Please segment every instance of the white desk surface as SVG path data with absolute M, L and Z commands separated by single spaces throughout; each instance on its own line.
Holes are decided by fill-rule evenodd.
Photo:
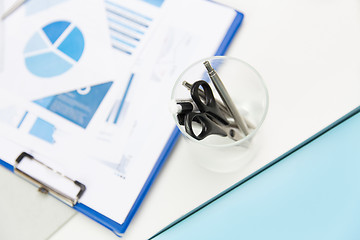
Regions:
M 360 104 L 360 1 L 356 0 L 318 0 L 288 1 L 278 0 L 269 1 L 263 0 L 217 0 L 244 13 L 245 18 L 226 55 L 237 57 L 247 62 L 260 72 L 268 87 L 270 99 L 269 111 L 258 137 L 262 145 L 256 157 L 245 167 L 235 172 L 225 174 L 212 172 L 197 165 L 195 159 L 187 154 L 187 142 L 180 138 L 122 239 L 128 240 L 147 239 L 164 227 L 181 216 L 303 141 L 356 107 Z M 42 225 L 44 229 L 55 229 L 47 238 L 51 240 L 68 239 L 118 239 L 112 232 L 85 216 L 64 206 L 65 214 L 69 219 L 65 225 L 53 226 Z M 0 173 L 0 183 L 10 181 L 11 175 Z M 6 226 L 7 221 L 3 219 L 0 223 L 0 229 L 14 226 Z M 8 193 L 12 190 L 2 185 L 0 190 Z M 28 227 L 32 228 L 31 221 Z M 13 209 L 17 206 L 10 205 Z

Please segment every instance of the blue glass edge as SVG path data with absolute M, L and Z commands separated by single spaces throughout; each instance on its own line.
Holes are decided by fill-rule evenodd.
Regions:
M 226 189 L 214 197 L 205 202 L 186 214 L 180 218 L 171 223 L 163 229 L 150 238 L 148 239 L 150 240 L 154 238 L 190 216 L 221 197 L 230 192 L 239 186 L 248 181 L 267 169 L 272 166 L 284 159 L 288 156 L 316 139 L 330 130 L 356 114 L 360 112 L 360 105 L 333 123 L 318 132 L 309 138 L 302 142 L 296 146 L 261 168 L 243 179 Z
M 126 230 L 137 210 L 141 204 L 145 197 L 159 171 L 170 153 L 172 148 L 175 144 L 181 132 L 176 128 L 175 128 L 172 133 L 150 174 L 148 178 L 130 211 L 124 223 L 120 224 L 112 220 L 98 212 L 90 208 L 85 205 L 80 203 L 76 204 L 73 208 L 78 211 L 107 228 L 114 232 L 117 236 L 121 236 Z M 219 47 L 215 53 L 215 55 L 224 55 L 229 46 L 232 39 L 236 33 L 242 22 L 243 18 L 243 14 L 236 11 L 236 15 L 233 22 L 230 26 Z M 0 159 L 0 165 L 2 165 L 9 170 L 14 171 L 13 166 L 4 161 Z

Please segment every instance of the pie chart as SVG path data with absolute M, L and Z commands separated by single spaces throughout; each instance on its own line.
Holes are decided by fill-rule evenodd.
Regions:
M 27 69 L 33 74 L 39 77 L 46 78 L 51 78 L 63 74 L 73 67 L 80 59 L 83 53 L 85 43 L 83 35 L 79 28 L 67 21 L 56 21 L 45 26 L 34 34 L 27 43 L 24 50 L 24 58 Z

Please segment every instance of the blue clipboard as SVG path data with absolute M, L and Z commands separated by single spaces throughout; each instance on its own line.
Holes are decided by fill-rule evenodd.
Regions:
M 124 222 L 125 223 L 120 224 L 112 220 L 104 215 L 85 205 L 81 203 L 78 203 L 73 206 L 74 209 L 80 212 L 114 232 L 116 235 L 120 236 L 124 234 L 131 221 L 146 195 L 157 175 L 164 163 L 177 140 L 180 132 L 177 128 L 175 128 L 163 149 L 146 182 L 137 198 Z M 240 26 L 242 22 L 244 15 L 241 13 L 234 10 L 236 13 L 235 17 L 220 45 L 214 55 L 224 55 L 229 45 Z M 1 165 L 10 171 L 14 172 L 14 166 L 0 159 L 0 165 Z

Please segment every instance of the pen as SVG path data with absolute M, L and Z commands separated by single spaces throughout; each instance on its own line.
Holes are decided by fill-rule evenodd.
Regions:
M 198 109 L 195 103 L 191 100 L 177 100 L 175 105 L 173 106 L 172 111 L 173 113 L 182 114 L 187 113 L 193 111 L 197 111 Z
M 6 11 L 2 14 L 1 19 L 2 20 L 3 20 L 10 15 L 15 11 L 28 0 L 18 0 L 16 1 L 15 1 L 11 7 Z
M 204 64 L 208 72 L 208 74 L 215 87 L 224 103 L 233 117 L 238 128 L 242 130 L 246 136 L 249 134 L 248 128 L 244 120 L 240 115 L 237 110 L 231 98 L 226 89 L 215 70 L 212 67 L 209 62 L 210 61 L 206 61 L 202 64 Z
M 176 100 L 176 103 L 175 101 L 173 105 L 172 103 L 171 112 L 172 112 L 176 114 L 178 122 L 180 125 L 184 125 L 184 121 L 185 117 L 186 114 L 193 111 L 197 111 L 198 109 L 196 105 L 193 101 L 189 100 Z

